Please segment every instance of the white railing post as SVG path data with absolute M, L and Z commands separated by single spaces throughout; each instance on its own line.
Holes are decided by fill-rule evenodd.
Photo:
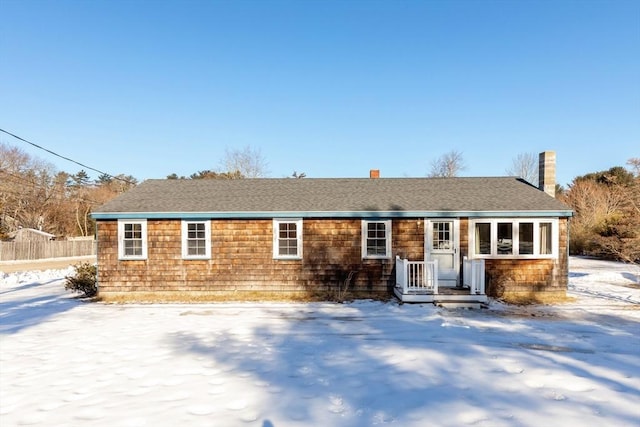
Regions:
M 472 286 L 471 291 L 472 293 L 477 294 L 479 293 L 478 284 L 479 286 L 478 279 L 479 279 L 478 274 L 479 269 L 478 267 L 479 265 L 478 260 L 472 260 L 471 263 Z
M 476 271 L 477 284 L 476 288 L 478 293 L 484 295 L 485 293 L 485 264 L 484 259 L 479 259 L 477 265 L 477 273 Z
M 425 278 L 424 285 L 425 289 L 433 290 L 433 263 L 431 262 L 425 261 L 424 264 L 424 269 L 425 273 L 424 274 Z
M 469 260 L 467 256 L 463 256 L 463 286 L 469 286 L 471 290 L 471 284 L 472 280 L 470 280 L 471 272 L 471 268 Z
M 396 285 L 399 285 L 402 290 L 402 294 L 406 293 L 407 287 L 407 279 L 408 281 L 407 272 L 408 274 L 407 267 L 407 261 L 402 259 L 398 256 L 396 256 Z
M 408 293 L 409 281 L 410 280 L 409 263 L 407 259 L 402 259 L 401 261 L 402 265 L 403 277 L 403 294 L 404 294 Z
M 436 259 L 432 262 L 434 263 L 433 272 L 433 292 L 434 294 L 438 294 L 438 285 L 439 287 L 438 278 L 438 260 Z

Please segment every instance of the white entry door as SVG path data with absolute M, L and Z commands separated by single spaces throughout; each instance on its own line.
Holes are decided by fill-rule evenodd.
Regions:
M 426 225 L 425 242 L 425 255 L 427 261 L 438 260 L 438 272 L 439 286 L 450 287 L 458 286 L 459 272 L 459 219 L 428 219 L 424 221 Z

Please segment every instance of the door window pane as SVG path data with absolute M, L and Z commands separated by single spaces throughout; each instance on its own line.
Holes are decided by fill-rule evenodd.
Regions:
M 432 245 L 432 249 L 439 249 L 446 250 L 451 249 L 451 222 L 434 222 L 433 225 L 432 239 L 433 239 Z

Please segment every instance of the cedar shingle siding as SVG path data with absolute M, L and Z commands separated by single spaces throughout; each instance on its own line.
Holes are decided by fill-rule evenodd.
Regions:
M 208 260 L 183 260 L 181 253 L 180 220 L 151 220 L 147 221 L 148 239 L 148 260 L 118 260 L 117 247 L 117 221 L 100 221 L 98 229 L 99 253 L 98 257 L 100 294 L 104 296 L 115 293 L 154 292 L 161 299 L 177 292 L 192 292 L 203 297 L 239 299 L 269 297 L 284 299 L 297 296 L 317 298 L 329 298 L 345 280 L 351 271 L 355 272 L 350 288 L 350 295 L 370 297 L 388 297 L 395 280 L 394 257 L 387 260 L 361 260 L 361 221 L 357 219 L 305 219 L 303 223 L 303 260 L 281 260 L 273 258 L 272 231 L 272 220 L 213 220 L 211 224 L 212 236 L 212 258 Z M 394 251 L 411 259 L 423 259 L 423 222 L 415 219 L 393 220 L 392 234 Z

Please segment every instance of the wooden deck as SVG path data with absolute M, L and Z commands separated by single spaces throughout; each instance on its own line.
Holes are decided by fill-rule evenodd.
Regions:
M 438 261 L 410 261 L 396 256 L 396 285 L 393 292 L 401 302 L 430 303 L 451 308 L 458 307 L 479 308 L 488 301 L 485 291 L 484 275 L 485 277 L 484 260 L 471 260 L 466 257 L 463 258 L 464 279 L 463 286 L 454 287 L 440 286 L 438 278 Z

